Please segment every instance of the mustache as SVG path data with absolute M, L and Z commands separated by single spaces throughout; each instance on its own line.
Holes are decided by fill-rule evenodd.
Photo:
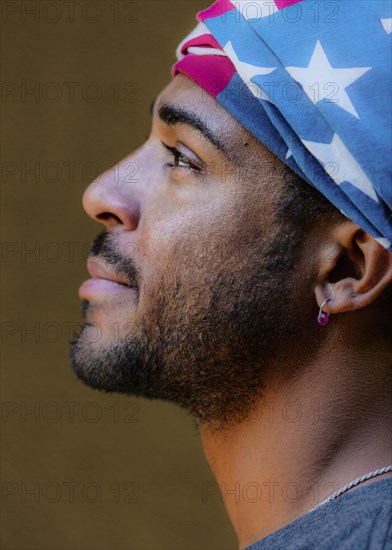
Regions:
M 139 288 L 141 277 L 140 271 L 137 266 L 135 261 L 131 255 L 137 248 L 136 243 L 128 243 L 126 248 L 129 255 L 125 256 L 120 251 L 120 246 L 111 233 L 103 231 L 90 243 L 90 257 L 97 259 L 99 258 L 111 266 L 113 272 L 117 275 L 125 277 L 128 285 L 137 289 Z

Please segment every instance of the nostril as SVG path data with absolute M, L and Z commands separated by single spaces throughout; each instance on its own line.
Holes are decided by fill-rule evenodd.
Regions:
M 98 220 L 105 221 L 112 220 L 119 224 L 121 224 L 123 223 L 120 218 L 116 215 L 112 213 L 108 212 L 103 212 L 105 213 L 98 214 L 97 217 Z

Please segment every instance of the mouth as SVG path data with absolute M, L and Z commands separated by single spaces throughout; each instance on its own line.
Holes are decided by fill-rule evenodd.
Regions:
M 79 290 L 79 295 L 82 300 L 95 300 L 104 299 L 113 294 L 132 293 L 137 294 L 137 290 L 136 285 L 131 284 L 123 275 L 113 273 L 109 266 L 102 262 L 96 261 L 92 258 L 89 258 L 87 262 L 87 269 L 91 277 L 91 278 L 83 282 Z

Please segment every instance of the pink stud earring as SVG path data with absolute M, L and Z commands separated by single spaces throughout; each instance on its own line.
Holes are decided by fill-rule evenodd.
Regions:
M 323 311 L 322 309 L 326 303 L 327 303 L 332 300 L 328 299 L 321 304 L 317 318 L 317 322 L 322 326 L 326 326 L 329 322 L 329 315 L 328 313 Z

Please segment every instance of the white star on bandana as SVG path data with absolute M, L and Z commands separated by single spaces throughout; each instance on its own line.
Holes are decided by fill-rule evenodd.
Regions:
M 289 73 L 297 82 L 301 84 L 305 92 L 313 103 L 315 104 L 324 99 L 331 101 L 357 118 L 360 118 L 345 89 L 352 84 L 364 74 L 371 69 L 371 67 L 351 68 L 336 68 L 332 67 L 320 42 L 318 40 L 309 64 L 307 67 L 285 67 Z
M 333 163 L 335 164 L 338 170 L 333 179 L 338 186 L 346 180 L 373 200 L 378 203 L 379 201 L 378 197 L 371 182 L 363 170 L 336 133 L 331 142 L 326 144 L 309 141 L 301 140 L 305 146 L 324 166 Z

